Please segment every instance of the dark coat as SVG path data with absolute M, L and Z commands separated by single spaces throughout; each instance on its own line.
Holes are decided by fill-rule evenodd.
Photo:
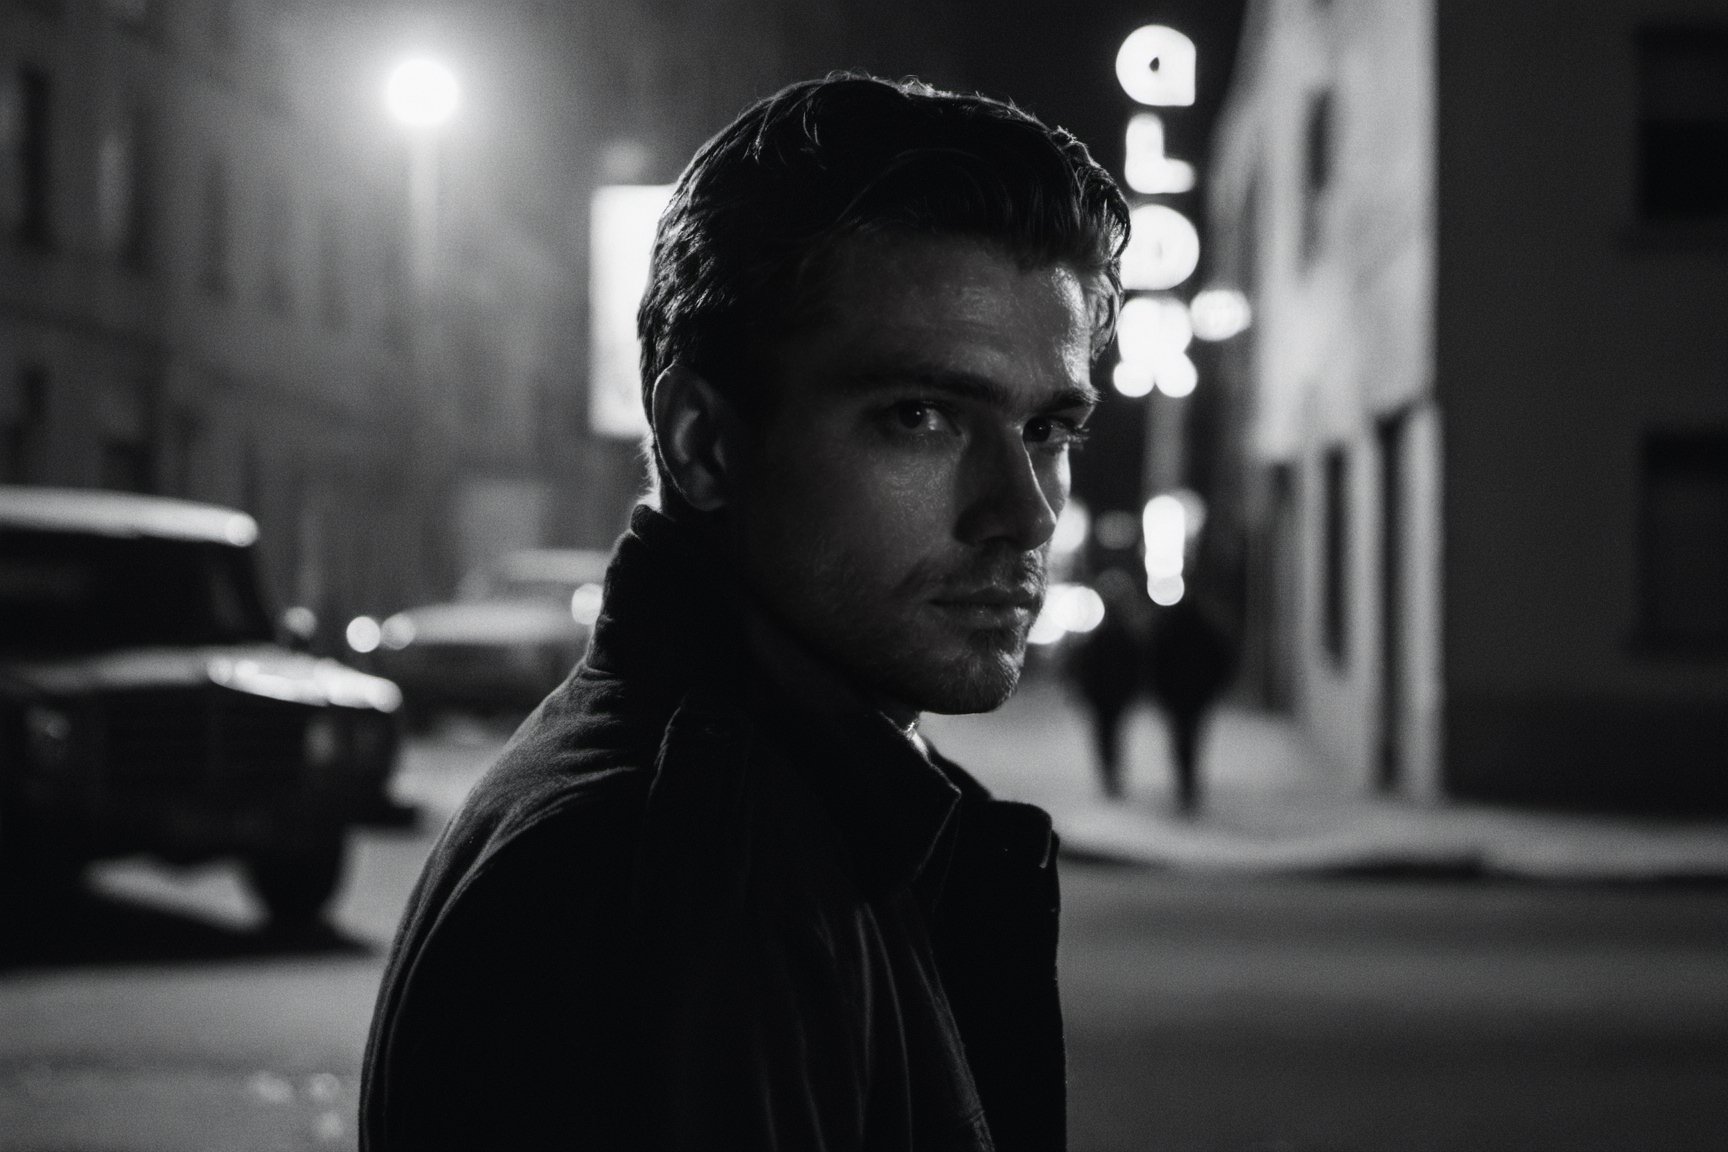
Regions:
M 640 508 L 608 572 L 604 610 L 584 664 L 525 723 L 440 838 L 413 893 L 386 970 L 368 1044 L 361 1098 L 361 1147 L 376 1152 L 447 1148 L 1058 1149 L 1065 1145 L 1064 1055 L 1055 968 L 1058 898 L 1050 820 L 1037 808 L 992 800 L 982 786 L 939 756 L 927 761 L 884 716 L 819 720 L 794 708 L 752 665 L 709 560 L 672 521 Z

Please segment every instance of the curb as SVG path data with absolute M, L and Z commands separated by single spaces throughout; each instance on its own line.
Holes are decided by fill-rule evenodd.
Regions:
M 1728 885 L 1728 835 L 1676 845 L 1660 837 L 1623 837 L 1610 845 L 1584 838 L 1571 842 L 1533 837 L 1522 841 L 1459 833 L 1396 841 L 1350 832 L 1270 839 L 1211 829 L 1162 825 L 1151 820 L 1084 814 L 1054 814 L 1064 858 L 1086 863 L 1135 867 L 1200 876 L 1487 880 L 1561 884 Z

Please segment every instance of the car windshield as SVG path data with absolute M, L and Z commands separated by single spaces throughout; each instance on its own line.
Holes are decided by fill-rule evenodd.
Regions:
M 249 550 L 215 542 L 133 538 L 11 528 L 0 530 L 0 649 L 16 652 L 92 651 L 145 646 L 176 646 L 267 641 L 273 638 L 273 627 L 257 586 Z

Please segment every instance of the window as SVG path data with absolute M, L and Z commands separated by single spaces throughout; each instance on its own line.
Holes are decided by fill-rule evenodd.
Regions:
M 48 247 L 52 242 L 52 83 L 47 71 L 31 65 L 23 65 L 19 71 L 18 190 L 17 236 L 23 243 L 36 247 Z
M 1323 461 L 1323 486 L 1321 638 L 1323 647 L 1337 664 L 1344 664 L 1348 650 L 1348 631 L 1350 540 L 1349 459 L 1346 447 L 1340 445 L 1327 449 Z
M 149 247 L 147 233 L 151 183 L 147 174 L 150 158 L 151 128 L 147 108 L 134 104 L 125 121 L 103 136 L 98 149 L 99 200 L 100 221 L 105 244 L 123 267 L 142 271 L 149 265 Z
M 1638 200 L 1640 213 L 1645 219 L 1677 222 L 1728 219 L 1728 26 L 1713 28 L 1665 26 L 1642 29 L 1638 38 L 1639 87 Z
M 291 266 L 294 227 L 292 205 L 286 182 L 279 178 L 271 181 L 265 193 L 262 245 L 262 297 L 267 309 L 278 314 L 285 314 L 291 311 L 293 303 L 293 280 Z
M 319 280 L 322 316 L 326 325 L 333 329 L 345 328 L 349 319 L 344 264 L 344 223 L 338 205 L 327 201 L 321 208 L 319 222 Z
M 1728 651 L 1728 430 L 1708 432 L 1653 433 L 1645 438 L 1642 462 L 1642 563 L 1641 584 L 1642 634 L 1649 643 L 1659 648 Z
M 190 497 L 195 494 L 198 456 L 203 439 L 203 422 L 197 412 L 181 407 L 173 413 L 169 423 L 169 431 L 173 461 L 173 492 L 179 496 Z
M 386 224 L 381 252 L 381 272 L 383 295 L 383 330 L 385 338 L 393 348 L 407 347 L 409 329 L 407 283 L 407 273 L 403 243 L 396 233 Z
M 1334 175 L 1334 115 L 1332 93 L 1322 90 L 1310 98 L 1303 134 L 1302 207 L 1302 252 L 1304 260 L 1311 260 L 1317 255 L 1325 195 Z
M 219 157 L 212 157 L 206 164 L 202 197 L 203 217 L 203 241 L 199 269 L 199 284 L 206 293 L 213 296 L 227 296 L 231 286 L 230 251 L 230 192 L 226 163 Z
M 147 271 L 151 266 L 153 254 L 150 229 L 154 203 L 153 195 L 156 136 L 154 110 L 146 103 L 135 100 L 130 115 L 131 163 L 128 175 L 130 186 L 120 256 L 123 266 L 136 271 Z
M 47 368 L 32 364 L 20 367 L 17 379 L 17 392 L 10 412 L 4 424 L 0 424 L 0 481 L 17 484 L 28 483 L 38 479 L 35 467 L 46 428 L 47 398 L 49 378 Z

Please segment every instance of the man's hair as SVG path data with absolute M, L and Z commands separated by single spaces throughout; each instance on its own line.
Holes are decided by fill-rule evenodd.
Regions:
M 1084 278 L 1094 305 L 1094 353 L 1109 341 L 1120 293 L 1119 256 L 1128 234 L 1128 206 L 1111 176 L 1073 135 L 998 99 L 942 91 L 915 80 L 893 82 L 853 72 L 792 85 L 752 106 L 702 147 L 685 170 L 659 223 L 646 292 L 638 313 L 643 401 L 651 411 L 652 387 L 662 371 L 677 362 L 703 376 L 741 412 L 758 412 L 766 399 L 757 383 L 764 348 L 821 314 L 832 254 L 848 238 L 887 234 L 975 238 L 1000 247 L 1027 268 L 1066 265 Z

